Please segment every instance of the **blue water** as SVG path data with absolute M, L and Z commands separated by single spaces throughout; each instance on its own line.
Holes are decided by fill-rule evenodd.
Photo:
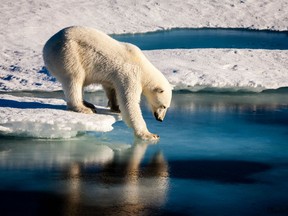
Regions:
M 1 215 L 40 215 L 222 215 L 288 215 L 288 99 L 287 90 L 274 92 L 230 94 L 210 93 L 174 93 L 171 107 L 163 123 L 156 121 L 148 109 L 144 101 L 142 105 L 143 115 L 150 130 L 160 135 L 160 143 L 154 144 L 134 142 L 133 132 L 121 122 L 114 123 L 114 131 L 107 133 L 90 132 L 76 138 L 65 140 L 45 140 L 0 137 L 0 209 Z M 102 92 L 86 95 L 87 99 L 100 105 L 105 105 L 107 100 Z M 57 93 L 29 93 L 25 96 L 52 97 L 62 97 Z M 113 149 L 112 157 L 107 149 Z
M 288 49 L 288 32 L 265 31 L 241 29 L 174 29 L 166 31 L 158 31 L 144 34 L 138 33 L 137 34 L 111 35 L 116 39 L 125 42 L 133 43 L 144 50 L 163 49 L 177 49 L 181 48 L 185 49 L 202 48 L 227 48 L 250 49 L 277 49 L 284 50 Z

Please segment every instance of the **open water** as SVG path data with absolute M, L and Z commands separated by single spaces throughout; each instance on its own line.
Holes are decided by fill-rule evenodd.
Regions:
M 288 98 L 287 89 L 258 93 L 222 93 L 204 92 L 200 93 L 174 92 L 171 106 L 163 123 L 155 120 L 145 103 L 142 104 L 143 114 L 150 131 L 160 135 L 160 141 L 156 144 L 135 141 L 131 130 L 121 121 L 114 124 L 114 131 L 106 133 L 88 132 L 83 135 L 70 139 L 38 139 L 0 136 L 0 215 L 54 215 L 169 215 L 223 216 L 252 215 L 288 215 Z M 121 40 L 132 42 L 144 49 L 185 48 L 207 48 L 206 43 L 209 48 L 246 48 L 287 49 L 287 33 L 257 32 L 246 38 L 250 31 L 222 30 L 212 36 L 210 30 L 194 30 L 194 38 L 184 42 L 187 34 L 186 30 L 165 32 L 156 38 L 154 33 L 125 36 L 114 36 Z M 107 100 L 103 92 L 87 93 L 87 100 L 99 105 L 106 105 Z M 29 96 L 61 98 L 61 93 L 18 92 L 13 94 Z M 167 43 L 162 43 L 174 33 L 178 39 L 175 46 L 175 36 Z M 283 39 L 269 38 L 272 33 Z M 210 45 L 218 40 L 223 45 Z M 233 39 L 242 37 L 241 42 Z M 271 39 L 273 44 L 266 43 Z M 254 46 L 254 41 L 259 44 Z
M 288 189 L 288 102 L 287 90 L 273 92 L 228 94 L 222 93 L 174 93 L 171 107 L 163 123 L 156 121 L 143 101 L 143 114 L 151 131 L 159 134 L 161 138 L 158 144 L 141 143 L 134 141 L 132 131 L 122 122 L 116 122 L 113 132 L 105 133 L 91 132 L 73 139 L 61 140 L 34 139 L 15 137 L 0 137 L 0 215 L 38 215 L 287 215 Z M 104 106 L 107 101 L 103 92 L 86 94 L 87 99 Z M 60 97 L 58 93 L 50 93 L 41 96 Z M 41 94 L 31 93 L 40 98 Z
M 203 29 L 174 29 L 167 31 L 159 31 L 147 33 L 112 35 L 115 39 L 125 42 L 128 42 L 137 45 L 143 50 L 166 49 L 183 49 L 206 48 L 221 48 L 254 49 L 276 49 L 283 50 L 288 49 L 288 31 L 283 31 L 281 32 L 262 30 L 234 29 L 210 28 L 205 28 Z

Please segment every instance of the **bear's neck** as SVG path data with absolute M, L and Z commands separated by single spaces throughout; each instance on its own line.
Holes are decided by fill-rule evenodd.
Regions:
M 149 91 L 157 87 L 157 83 L 159 82 L 159 72 L 162 75 L 160 71 L 158 71 L 152 64 L 152 67 L 148 68 L 149 67 L 142 68 L 141 75 L 141 81 L 143 92 L 148 90 Z
M 165 79 L 163 74 L 149 61 L 143 53 L 140 54 L 142 54 L 141 56 L 140 70 L 141 78 L 140 78 L 142 86 L 142 93 L 145 95 L 150 92 L 157 87 L 158 84 L 159 86 L 159 82 L 163 82 L 163 78 Z

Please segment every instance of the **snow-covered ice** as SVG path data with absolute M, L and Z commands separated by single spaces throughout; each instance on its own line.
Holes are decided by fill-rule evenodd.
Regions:
M 87 131 L 96 131 L 105 132 L 113 130 L 112 124 L 116 121 L 116 119 L 106 108 L 98 108 L 102 114 L 96 114 L 90 115 L 66 111 L 66 106 L 64 101 L 59 99 L 34 98 L 32 97 L 19 97 L 3 94 L 0 97 L 0 134 L 4 135 L 29 137 L 44 138 L 70 138 Z
M 288 59 L 288 50 L 259 50 L 237 49 L 174 49 L 172 50 L 162 50 L 144 51 L 145 54 L 155 66 L 161 70 L 173 85 L 175 89 L 188 89 L 194 91 L 198 91 L 207 88 L 216 88 L 225 90 L 241 90 L 241 89 L 258 92 L 267 89 L 275 89 L 288 86 L 288 69 L 287 65 Z M 61 85 L 53 77 L 49 76 L 45 68 L 38 71 L 35 69 L 29 70 L 21 67 L 17 68 L 10 67 L 1 71 L 0 84 L 0 90 L 11 91 L 31 90 L 52 91 L 56 91 L 61 89 Z M 102 88 L 98 85 L 91 85 L 86 88 L 86 91 L 96 91 Z M 38 62 L 42 61 L 40 54 L 34 59 L 38 58 Z
M 145 51 L 146 55 L 151 61 L 155 65 L 160 68 L 167 78 L 173 84 L 175 89 L 184 89 L 193 91 L 197 91 L 205 89 L 213 88 L 224 91 L 232 91 L 243 90 L 259 92 L 266 89 L 275 89 L 288 86 L 288 50 L 265 50 L 225 49 L 208 49 L 180 50 L 163 50 Z

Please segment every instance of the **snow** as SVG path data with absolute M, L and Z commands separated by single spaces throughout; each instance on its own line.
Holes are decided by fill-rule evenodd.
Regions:
M 288 51 L 276 50 L 250 50 L 240 49 L 236 50 L 230 49 L 197 49 L 195 50 L 163 50 L 145 51 L 145 53 L 154 65 L 161 69 L 162 71 L 174 87 L 176 89 L 195 91 L 210 89 L 221 91 L 235 91 L 239 90 L 259 92 L 265 89 L 275 89 L 288 86 L 288 69 L 287 65 L 288 59 Z
M 59 99 L 36 98 L 32 97 L 19 97 L 3 94 L 0 97 L 0 134 L 8 136 L 19 136 L 41 138 L 71 138 L 87 131 L 96 131 L 105 132 L 113 130 L 112 124 L 116 121 L 116 118 L 105 108 L 98 107 L 99 114 L 90 115 L 66 111 L 66 106 L 64 101 Z
M 284 0 L 254 0 L 218 0 L 214 1 L 204 0 L 173 1 L 159 0 L 136 1 L 132 0 L 103 0 L 99 1 L 53 0 L 47 1 L 41 0 L 19 1 L 1 0 L 0 33 L 0 91 L 21 91 L 25 90 L 50 91 L 60 90 L 61 86 L 53 77 L 49 76 L 48 71 L 43 67 L 42 52 L 43 44 L 55 33 L 66 26 L 79 25 L 94 27 L 109 34 L 116 33 L 128 33 L 145 32 L 175 28 L 238 28 L 265 29 L 281 31 L 288 30 L 288 18 L 287 14 L 288 2 Z M 167 77 L 176 89 L 188 89 L 194 91 L 210 88 L 241 90 L 259 91 L 269 88 L 275 89 L 288 86 L 287 57 L 287 51 L 271 50 L 202 49 L 184 50 L 166 50 L 144 51 L 148 57 Z M 19 135 L 46 138 L 69 138 L 87 130 L 108 131 L 112 129 L 115 118 L 109 115 L 96 115 L 92 117 L 81 114 L 65 111 L 64 102 L 59 100 L 18 97 L 2 94 L 0 106 L 0 130 L 2 134 L 11 135 Z M 91 86 L 86 90 L 91 91 L 100 90 L 99 86 Z M 9 106 L 3 105 L 4 100 L 12 102 Z M 33 102 L 36 107 L 32 106 Z

